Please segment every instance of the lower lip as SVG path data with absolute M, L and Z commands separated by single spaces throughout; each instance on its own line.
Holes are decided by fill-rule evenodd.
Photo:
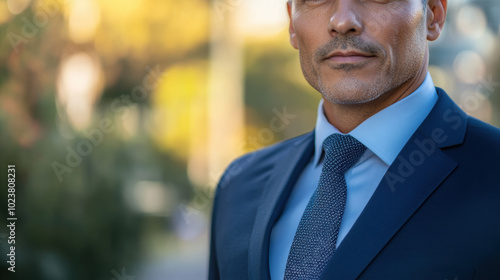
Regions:
M 370 56 L 334 56 L 329 58 L 326 60 L 331 61 L 337 63 L 357 63 L 364 62 L 369 59 L 374 57 Z

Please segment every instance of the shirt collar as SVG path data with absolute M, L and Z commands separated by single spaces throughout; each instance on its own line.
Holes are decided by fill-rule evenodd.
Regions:
M 365 145 L 368 149 L 382 160 L 386 164 L 390 166 L 410 138 L 430 112 L 434 106 L 438 98 L 437 92 L 432 79 L 429 73 L 427 73 L 425 80 L 413 93 L 377 113 L 369 118 L 352 130 L 349 134 Z M 322 145 L 325 139 L 330 135 L 334 133 L 342 134 L 338 129 L 328 122 L 323 109 L 324 100 L 322 99 L 319 104 L 316 124 L 315 129 L 315 147 L 314 160 L 315 166 L 320 163 L 323 150 Z

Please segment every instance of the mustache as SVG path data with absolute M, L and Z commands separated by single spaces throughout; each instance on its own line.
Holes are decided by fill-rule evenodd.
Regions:
M 383 48 L 373 43 L 370 43 L 365 41 L 359 37 L 355 36 L 336 36 L 330 41 L 326 44 L 318 49 L 315 54 L 317 61 L 320 61 L 326 58 L 328 55 L 337 50 L 347 50 L 347 49 L 359 51 L 371 55 L 376 55 L 384 52 Z

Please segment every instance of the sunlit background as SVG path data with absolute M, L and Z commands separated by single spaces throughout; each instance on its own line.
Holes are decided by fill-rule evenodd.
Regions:
M 0 0 L 0 171 L 6 183 L 7 165 L 15 163 L 17 174 L 16 211 L 16 279 L 178 280 L 205 279 L 208 267 L 208 240 L 213 191 L 219 177 L 229 162 L 239 155 L 306 132 L 313 128 L 319 96 L 305 81 L 300 70 L 297 53 L 288 43 L 285 0 L 125 0 Z M 498 126 L 500 122 L 500 1 L 451 0 L 447 24 L 441 38 L 431 44 L 431 73 L 437 86 L 444 88 L 461 107 L 471 115 Z M 15 279 L 7 270 L 7 227 L 0 227 L 0 275 L 2 279 Z M 0 220 L 7 221 L 7 183 L 0 191 L 2 209 Z

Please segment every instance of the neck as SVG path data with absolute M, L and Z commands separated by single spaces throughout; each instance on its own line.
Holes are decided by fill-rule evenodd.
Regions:
M 348 133 L 371 116 L 402 99 L 406 97 L 416 90 L 423 82 L 427 74 L 428 66 L 428 51 L 426 51 L 424 62 L 418 73 L 400 86 L 390 91 L 383 94 L 378 98 L 369 102 L 358 104 L 337 104 L 324 99 L 324 111 L 328 121 L 342 133 Z

